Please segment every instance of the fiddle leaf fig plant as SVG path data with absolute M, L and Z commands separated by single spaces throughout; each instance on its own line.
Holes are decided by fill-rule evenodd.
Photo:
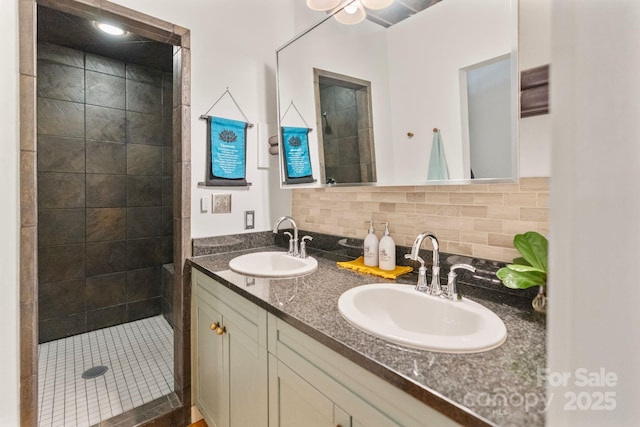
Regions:
M 527 232 L 523 234 L 517 234 L 513 239 L 514 246 L 522 256 L 514 259 L 512 263 L 498 270 L 496 274 L 506 287 L 517 289 L 524 289 L 535 286 L 545 286 L 547 278 L 548 240 L 543 236 L 536 232 Z

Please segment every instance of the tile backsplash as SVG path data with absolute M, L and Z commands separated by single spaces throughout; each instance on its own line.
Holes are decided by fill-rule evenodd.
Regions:
M 441 251 L 481 258 L 509 262 L 519 255 L 512 245 L 513 235 L 529 231 L 537 231 L 548 237 L 549 223 L 548 197 L 549 193 L 549 178 L 522 178 L 519 183 L 427 186 L 370 187 L 366 186 L 292 190 L 292 214 L 300 229 L 322 233 L 350 237 L 364 238 L 370 220 L 377 222 L 389 222 L 390 233 L 398 245 L 410 246 L 418 233 L 427 230 L 434 232 L 439 239 Z M 382 235 L 383 226 L 374 223 L 378 236 Z

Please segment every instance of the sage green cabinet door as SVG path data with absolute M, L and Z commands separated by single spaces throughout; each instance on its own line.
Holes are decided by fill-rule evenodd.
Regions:
M 233 319 L 242 319 L 227 306 L 216 300 L 217 311 L 202 298 L 196 298 L 197 338 L 197 405 L 210 427 L 268 427 L 268 370 L 267 351 L 242 330 L 242 322 Z
M 196 326 L 197 330 L 196 359 L 198 376 L 196 388 L 197 405 L 210 427 L 229 427 L 228 409 L 229 405 L 228 394 L 228 377 L 225 371 L 225 356 L 223 338 L 216 334 L 215 330 L 212 330 L 211 325 L 222 324 L 222 315 L 198 297 L 196 301 Z
M 288 367 L 271 355 L 270 360 L 270 382 L 269 386 L 271 390 L 270 413 L 271 422 L 269 427 L 298 427 L 302 426 L 309 427 L 350 427 L 350 419 L 346 416 L 348 424 L 336 422 L 334 415 L 335 406 L 333 402 L 308 383 Z
M 232 316 L 226 316 L 223 321 L 226 331 L 223 335 L 223 344 L 226 350 L 224 356 L 228 365 L 229 385 L 228 393 L 229 399 L 230 427 L 268 427 L 268 363 L 267 350 L 259 345 L 241 330 L 239 324 L 235 323 Z

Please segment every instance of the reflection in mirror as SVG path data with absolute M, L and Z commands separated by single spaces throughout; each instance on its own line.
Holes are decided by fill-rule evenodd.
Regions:
M 375 153 L 373 141 L 373 127 L 371 121 L 371 82 L 314 68 L 314 86 L 316 105 L 316 119 L 318 134 L 320 171 L 322 180 L 325 184 L 361 183 L 376 182 L 375 162 Z
M 343 25 L 330 16 L 277 51 L 279 112 L 282 112 L 293 98 L 303 117 L 316 126 L 309 138 L 311 164 L 321 177 L 312 186 L 323 186 L 334 180 L 339 185 L 375 183 L 379 185 L 414 185 L 447 183 L 451 181 L 427 181 L 434 127 L 440 129 L 450 180 L 460 183 L 494 180 L 511 181 L 517 178 L 517 0 L 442 0 L 419 2 L 427 8 L 398 22 L 382 22 L 386 9 L 367 14 L 367 19 L 356 25 Z M 350 82 L 355 93 L 367 86 L 370 145 L 337 145 L 339 118 L 326 104 L 325 95 L 347 88 L 335 81 Z M 336 157 L 348 159 L 349 164 L 332 163 Z M 406 8 L 407 1 L 397 0 L 393 6 L 401 4 Z M 363 123 L 355 123 L 356 128 L 367 129 Z M 500 80 L 499 88 L 494 87 L 494 80 Z M 339 167 L 349 174 L 339 175 Z M 488 98 L 491 105 L 482 104 Z M 344 138 L 356 138 L 353 133 Z
M 462 157 L 470 161 L 470 175 L 464 178 L 490 178 L 509 177 L 511 173 L 511 163 L 510 152 L 511 140 L 510 99 L 511 81 L 510 72 L 512 64 L 510 55 L 504 55 L 463 69 L 460 74 L 462 117 L 462 133 L 463 147 L 468 147 L 470 152 Z

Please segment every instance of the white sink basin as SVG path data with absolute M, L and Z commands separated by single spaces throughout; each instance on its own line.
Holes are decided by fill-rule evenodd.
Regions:
M 312 272 L 317 269 L 317 262 L 313 257 L 301 258 L 290 256 L 285 252 L 261 252 L 251 253 L 239 256 L 233 259 L 229 263 L 229 268 L 236 272 L 249 275 L 265 277 L 285 277 L 296 276 Z
M 507 332 L 504 323 L 496 314 L 480 304 L 465 298 L 461 301 L 451 301 L 438 297 L 431 296 L 415 290 L 413 285 L 383 284 L 372 284 L 355 287 L 343 293 L 339 299 L 338 305 L 341 315 L 352 324 L 362 330 L 373 335 L 404 346 L 431 351 L 453 353 L 470 353 L 486 351 L 498 347 L 506 340 Z

